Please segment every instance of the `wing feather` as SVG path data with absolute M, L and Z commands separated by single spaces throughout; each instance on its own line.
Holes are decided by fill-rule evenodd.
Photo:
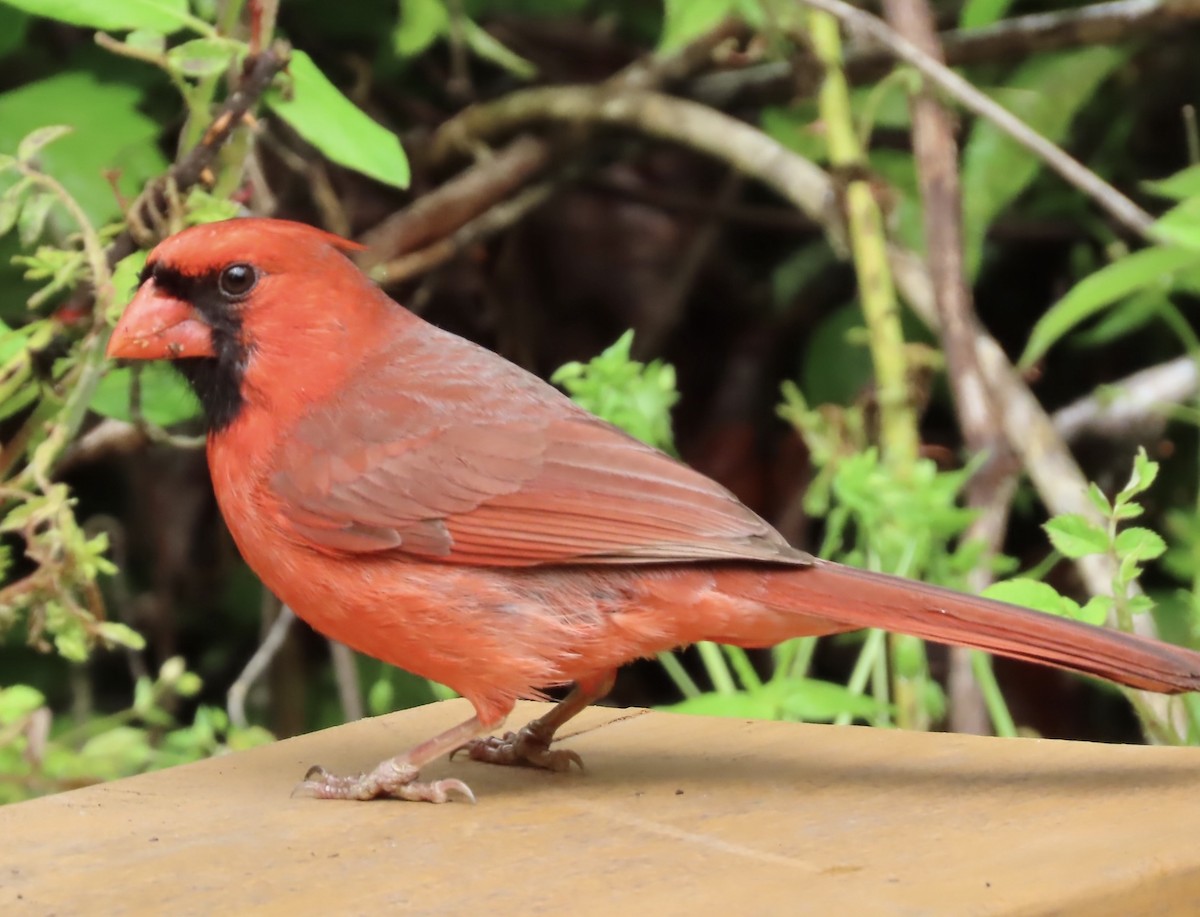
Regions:
M 309 411 L 278 456 L 271 484 L 297 537 L 324 551 L 353 553 L 394 552 L 451 563 L 520 566 L 536 565 L 682 562 L 713 559 L 809 563 L 810 557 L 791 548 L 777 532 L 718 484 L 583 411 L 546 383 L 468 342 L 422 324 L 419 336 L 398 339 L 374 365 L 364 365 L 337 401 Z

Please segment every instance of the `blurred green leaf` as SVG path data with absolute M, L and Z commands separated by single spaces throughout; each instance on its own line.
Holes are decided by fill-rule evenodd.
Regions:
M 102 83 L 90 72 L 70 71 L 0 94 L 0 153 L 15 153 L 22 140 L 45 125 L 51 112 L 55 122 L 73 127 L 73 132 L 42 148 L 38 154 L 39 168 L 56 178 L 77 201 L 92 222 L 98 225 L 120 217 L 121 209 L 105 170 L 117 172 L 116 184 L 121 193 L 132 199 L 147 181 L 165 170 L 168 163 L 156 144 L 162 125 L 139 110 L 143 95 L 137 87 L 119 83 Z M 8 187 L 16 179 L 0 174 L 0 191 Z
M 28 14 L 0 0 L 0 58 L 21 47 L 24 41 L 29 22 Z
M 533 63 L 517 54 L 496 39 L 488 32 L 470 20 L 464 20 L 463 25 L 464 39 L 467 45 L 477 56 L 502 68 L 522 79 L 531 79 L 537 75 L 537 68 Z
M 1080 612 L 1080 605 L 1067 597 L 1063 596 L 1049 584 L 1026 578 L 1016 578 L 994 583 L 981 592 L 984 597 L 1062 617 L 1076 618 Z
M 400 17 L 392 36 L 395 53 L 403 57 L 415 57 L 423 52 L 446 32 L 450 21 L 444 0 L 404 0 L 400 4 Z
M 244 56 L 245 46 L 222 39 L 200 38 L 177 45 L 169 50 L 166 56 L 168 64 L 173 71 L 187 78 L 198 79 L 218 75 L 226 71 L 236 59 Z
M 103 621 L 98 624 L 98 632 L 101 638 L 110 643 L 119 645 L 134 650 L 141 650 L 145 648 L 146 644 L 145 638 L 126 624 L 115 621 Z
M 196 22 L 189 14 L 187 0 L 0 0 L 1 2 L 31 14 L 54 19 L 77 26 L 108 31 L 116 31 L 137 29 L 150 30 L 169 34 Z
M 1142 183 L 1145 188 L 1160 196 L 1180 200 L 1200 196 L 1200 164 L 1195 164 L 1163 179 L 1146 181 Z
M 1154 238 L 1166 244 L 1182 246 L 1192 250 L 1200 261 L 1200 196 L 1185 200 L 1169 210 L 1156 220 L 1152 229 Z
M 164 362 L 151 362 L 142 366 L 140 379 L 141 409 L 144 418 L 155 425 L 166 427 L 197 417 L 200 412 L 200 405 L 187 382 L 172 365 Z M 93 396 L 90 406 L 92 410 L 107 417 L 132 422 L 130 399 L 133 369 L 129 367 L 119 367 L 110 370 L 100 382 Z
M 22 163 L 29 163 L 43 147 L 70 133 L 72 129 L 69 125 L 52 125 L 39 128 L 24 137 L 18 145 L 16 155 L 18 161 Z
M 289 66 L 291 81 L 290 92 L 273 87 L 265 97 L 265 103 L 303 137 L 332 161 L 382 182 L 400 188 L 407 187 L 410 179 L 409 164 L 396 135 L 373 120 L 341 93 L 316 66 L 307 54 L 296 49 L 292 54 Z
M 863 327 L 864 319 L 858 305 L 850 304 L 832 311 L 822 319 L 810 337 L 799 368 L 801 387 L 808 402 L 815 405 L 828 404 L 851 405 L 872 381 L 874 369 L 868 347 L 847 340 L 852 331 Z
M 761 15 L 755 4 L 749 0 L 664 0 L 664 10 L 663 25 L 659 43 L 659 51 L 666 51 L 679 48 L 713 28 L 723 19 L 732 16 L 755 19 Z
M 1006 108 L 1052 142 L 1063 141 L 1077 112 L 1093 95 L 1100 84 L 1127 58 L 1127 51 L 1100 46 L 1034 56 L 1019 66 L 996 97 Z M 989 121 L 977 119 L 963 149 L 962 177 L 965 245 L 970 275 L 974 275 L 979 267 L 985 233 L 991 224 L 1028 186 L 1044 167 L 1041 161 Z
M 1037 361 L 1076 325 L 1123 298 L 1152 286 L 1168 287 L 1175 271 L 1196 264 L 1200 254 L 1185 248 L 1153 246 L 1127 255 L 1084 278 L 1038 320 L 1032 331 L 1026 348 L 1020 359 L 1020 365 L 1026 367 Z
M 967 0 L 963 4 L 959 17 L 958 28 L 965 29 L 979 28 L 993 24 L 1006 15 L 1012 4 L 1012 0 Z
M 30 714 L 44 705 L 46 701 L 44 694 L 35 688 L 28 685 L 18 684 L 0 689 L 0 725 L 7 725 L 17 721 Z

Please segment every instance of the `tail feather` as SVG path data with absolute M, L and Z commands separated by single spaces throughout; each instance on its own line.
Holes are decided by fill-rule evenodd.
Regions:
M 984 650 L 995 654 L 1097 676 L 1134 688 L 1169 694 L 1200 690 L 1200 653 L 1189 649 L 934 586 L 820 561 L 773 577 L 770 604 L 799 610 L 854 627 L 880 627 L 938 642 Z

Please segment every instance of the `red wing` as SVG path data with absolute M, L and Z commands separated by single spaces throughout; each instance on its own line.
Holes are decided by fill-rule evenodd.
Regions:
M 801 558 L 765 523 L 724 490 L 692 470 L 598 422 L 559 420 L 539 430 L 524 422 L 502 425 L 455 425 L 424 441 L 360 446 L 351 451 L 313 453 L 275 476 L 273 483 L 297 532 L 308 541 L 332 550 L 351 552 L 394 551 L 454 563 L 519 566 L 561 563 L 616 563 L 720 559 L 797 560 Z
M 643 563 L 721 559 L 769 560 L 805 564 L 809 557 L 791 548 L 776 531 L 716 483 L 579 409 L 544 382 L 468 343 L 425 326 L 427 338 L 373 371 L 364 369 L 338 402 L 305 417 L 280 459 L 271 483 L 298 537 L 331 553 L 395 552 L 451 563 L 516 566 L 574 563 Z M 403 390 L 414 379 L 422 381 L 417 392 Z

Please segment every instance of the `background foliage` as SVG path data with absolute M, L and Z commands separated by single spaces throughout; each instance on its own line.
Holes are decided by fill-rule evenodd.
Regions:
M 932 4 L 945 53 L 969 85 L 1076 158 L 1093 180 L 1071 182 L 927 64 L 900 63 L 829 14 L 789 0 L 284 0 L 0 0 L 0 803 L 179 762 L 445 696 L 446 690 L 329 646 L 278 608 L 236 556 L 215 509 L 202 456 L 197 403 L 170 367 L 114 368 L 102 358 L 109 330 L 131 295 L 149 244 L 186 225 L 252 212 L 308 221 L 367 242 L 362 265 L 408 306 L 552 379 L 587 407 L 722 481 L 799 546 L 854 564 L 969 589 L 1004 574 L 995 595 L 1045 610 L 1195 644 L 1200 580 L 1196 299 L 1200 291 L 1200 140 L 1188 87 L 1199 85 L 1197 3 L 1102 5 L 984 0 Z M 1169 703 L 1078 678 L 876 633 L 791 641 L 766 653 L 707 645 L 628 668 L 613 699 L 698 713 L 1171 743 L 1196 741 L 1200 719 L 1193 699 Z M 918 319 L 946 260 L 933 235 L 961 210 L 961 298 L 940 308 L 987 329 L 1013 361 L 989 371 L 982 351 Z M 937 199 L 929 189 L 937 157 L 920 138 L 955 142 L 961 198 Z M 924 133 L 912 100 L 924 92 L 951 114 L 944 136 Z M 982 424 L 969 421 L 969 374 L 983 374 Z M 1071 30 L 1086 13 L 1119 17 L 1109 34 Z M 894 24 L 926 0 L 892 0 L 880 11 Z M 1023 14 L 1058 17 L 1052 41 Z M 240 91 L 250 112 L 228 117 Z M 601 115 L 614 99 L 632 116 Z

